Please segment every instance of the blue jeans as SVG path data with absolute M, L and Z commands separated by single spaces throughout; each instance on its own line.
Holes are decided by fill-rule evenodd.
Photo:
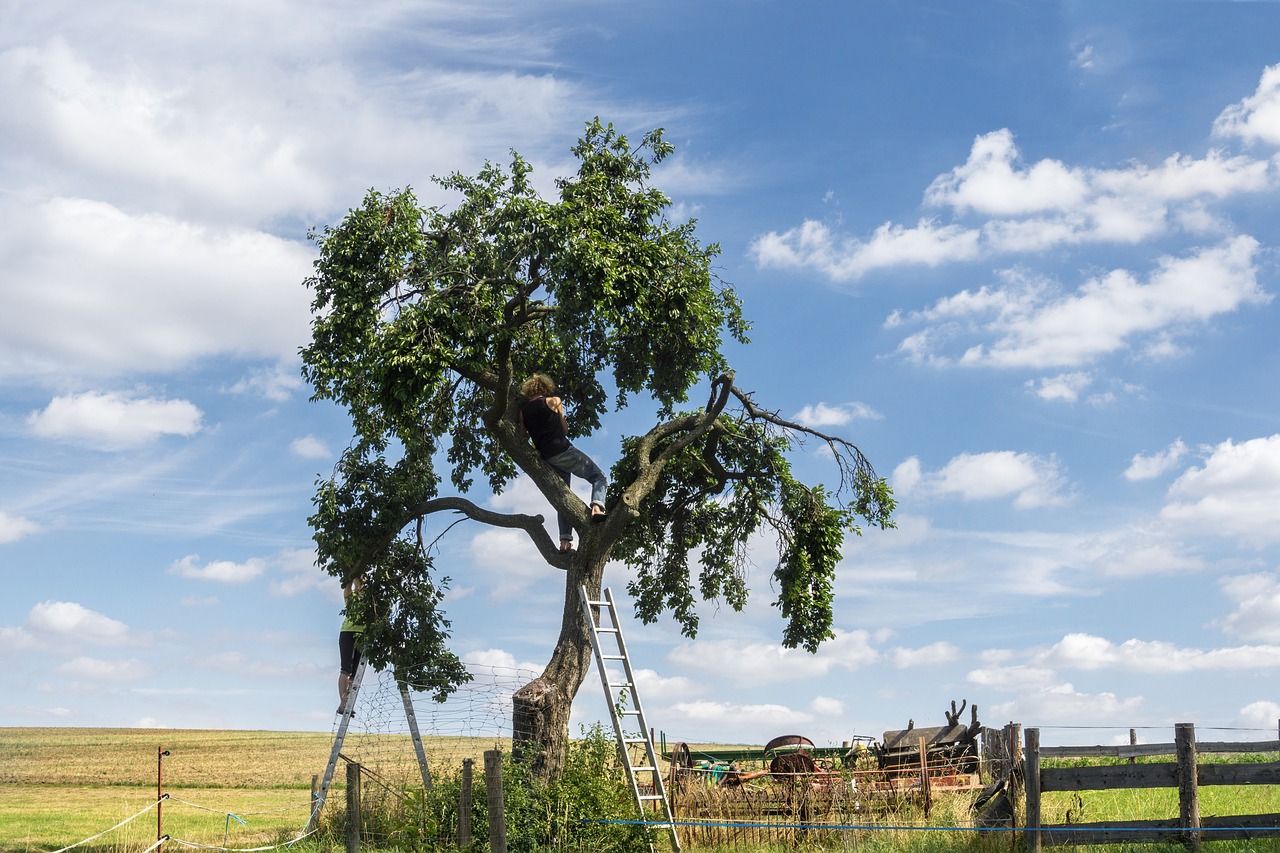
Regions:
M 576 447 L 572 447 L 546 460 L 560 476 L 566 486 L 570 486 L 571 474 L 589 482 L 592 486 L 591 503 L 604 508 L 608 481 L 606 476 L 591 458 Z M 560 536 L 562 540 L 572 538 L 572 526 L 569 518 L 557 512 Z

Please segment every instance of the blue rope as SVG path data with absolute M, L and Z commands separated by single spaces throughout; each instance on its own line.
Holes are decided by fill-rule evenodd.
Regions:
M 1033 832 L 1025 827 L 994 826 L 990 827 L 879 825 L 794 824 L 776 823 L 694 821 L 676 821 L 672 822 L 616 819 L 605 820 L 601 819 L 593 820 L 583 819 L 581 823 L 599 825 L 627 825 L 665 828 L 670 825 L 697 828 L 727 828 L 738 829 L 751 828 L 780 830 L 785 829 L 817 831 L 876 831 L 965 832 Z M 1171 833 L 1187 831 L 1179 827 L 1110 827 L 1102 826 L 1088 827 L 1076 825 L 1058 825 L 1054 826 L 1042 826 L 1039 831 L 1047 834 L 1105 832 L 1143 832 L 1162 831 Z M 1270 827 L 1222 827 L 1202 827 L 1194 831 L 1203 833 L 1222 832 L 1280 832 L 1280 826 Z

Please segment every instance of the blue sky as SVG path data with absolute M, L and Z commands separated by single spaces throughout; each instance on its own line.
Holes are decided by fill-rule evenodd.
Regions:
M 916 722 L 938 725 L 952 698 L 978 704 L 984 722 L 1042 726 L 1045 741 L 1165 740 L 1176 721 L 1273 737 L 1280 711 L 1280 351 L 1275 340 L 1280 172 L 1280 4 L 1265 2 L 613 2 L 171 3 L 0 0 L 0 577 L 0 722 L 7 725 L 330 729 L 340 591 L 315 566 L 307 519 L 313 487 L 351 437 L 341 411 L 308 401 L 296 354 L 308 338 L 310 229 L 334 223 L 371 188 L 415 187 L 426 203 L 453 203 L 429 178 L 522 152 L 549 191 L 584 123 L 597 114 L 633 135 L 661 125 L 678 151 L 656 174 L 680 215 L 698 218 L 701 239 L 722 244 L 719 273 L 740 292 L 754 327 L 751 345 L 729 351 L 741 385 L 784 414 L 853 439 L 897 489 L 899 528 L 848 542 L 838 581 L 837 637 L 814 656 L 784 649 L 767 582 L 771 542 L 754 542 L 756 596 L 742 615 L 707 606 L 699 638 L 688 641 L 669 623 L 626 626 L 650 722 L 674 739 L 760 742 L 793 731 L 825 744 Z M 557 628 L 562 581 L 516 533 L 457 526 L 443 546 L 455 647 L 466 661 L 536 669 L 547 659 Z M 607 468 L 622 436 L 649 423 L 640 407 L 612 417 L 582 446 Z M 528 481 L 487 504 L 528 513 L 547 509 Z M 574 707 L 577 721 L 600 719 L 605 703 L 592 679 Z M 815 482 L 833 477 L 829 460 L 810 452 L 795 465 Z M 625 602 L 624 570 L 613 567 L 605 580 Z

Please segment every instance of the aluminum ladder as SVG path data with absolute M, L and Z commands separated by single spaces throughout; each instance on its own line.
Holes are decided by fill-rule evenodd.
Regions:
M 304 832 L 314 829 L 318 817 L 327 799 L 338 760 L 345 757 L 341 751 L 354 711 L 366 669 L 366 661 L 362 659 L 350 683 L 348 695 L 334 739 L 329 759 L 318 790 L 313 800 L 311 814 Z M 433 784 L 408 686 L 396 678 L 404 709 L 406 718 L 425 790 L 432 790 Z
M 585 586 L 580 586 L 581 606 L 594 652 L 596 665 L 609 709 L 620 754 L 634 799 L 642 821 L 646 818 L 646 803 L 660 803 L 664 820 L 646 825 L 668 830 L 672 849 L 678 853 L 681 847 L 671 805 L 666 793 L 665 783 L 641 704 L 611 590 L 605 587 L 603 600 L 591 600 Z M 624 677 L 622 681 L 612 681 L 607 665 L 611 662 L 623 664 Z M 644 745 L 645 764 L 637 766 L 632 763 L 631 746 Z M 604 653 L 601 642 L 602 633 L 615 637 L 617 653 Z M 653 783 L 648 787 L 651 793 L 643 792 L 637 774 L 649 773 Z M 623 724 L 630 719 L 640 732 L 628 733 Z M 598 623 L 593 610 L 598 608 L 600 616 Z M 605 624 L 605 613 L 609 616 L 609 624 Z M 620 697 L 615 691 L 626 691 Z

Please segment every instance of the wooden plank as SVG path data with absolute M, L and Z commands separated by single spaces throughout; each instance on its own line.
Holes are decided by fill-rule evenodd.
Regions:
M 1176 820 L 1150 820 L 1146 821 L 1117 821 L 1044 826 L 1041 830 L 1044 845 L 1057 846 L 1078 846 L 1123 843 L 1143 843 L 1176 842 L 1182 840 L 1183 831 Z M 1202 828 L 1205 840 L 1216 841 L 1269 838 L 1280 837 L 1280 814 L 1246 816 L 1222 816 L 1202 819 Z
M 1040 773 L 1041 791 L 1060 791 L 1103 790 L 1111 788 L 1133 789 L 1167 787 L 1176 787 L 1178 782 L 1175 764 L 1140 764 L 1069 768 L 1041 768 Z
M 1041 832 L 1044 844 L 1052 846 L 1079 846 L 1126 843 L 1154 843 L 1180 840 L 1182 832 L 1177 820 L 1149 820 L 1145 821 L 1111 821 L 1103 823 L 1082 823 L 1078 824 L 1043 826 Z
M 1197 742 L 1197 751 L 1201 753 L 1226 753 L 1253 754 L 1273 752 L 1280 752 L 1280 740 L 1274 741 L 1248 742 Z
M 1114 757 L 1120 758 L 1151 757 L 1176 754 L 1176 743 L 1156 743 L 1152 744 L 1120 745 L 1088 745 L 1041 747 L 1041 758 L 1069 758 Z M 1280 751 L 1280 741 L 1259 741 L 1255 742 L 1198 742 L 1196 746 L 1199 753 L 1259 754 Z
M 1197 769 L 1198 780 L 1200 785 L 1280 785 L 1280 762 L 1250 764 L 1200 764 Z

